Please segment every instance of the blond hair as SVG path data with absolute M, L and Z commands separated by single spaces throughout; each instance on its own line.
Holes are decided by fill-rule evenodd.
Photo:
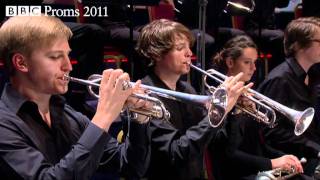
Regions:
M 14 70 L 11 61 L 12 58 L 15 53 L 20 53 L 28 57 L 29 57 L 34 50 L 42 47 L 50 45 L 55 39 L 59 38 L 63 38 L 70 39 L 72 35 L 71 30 L 59 19 L 54 17 L 41 15 L 42 16 L 16 16 L 9 19 L 4 23 L 0 29 L 0 56 L 4 61 L 6 69 L 11 76 L 14 72 Z

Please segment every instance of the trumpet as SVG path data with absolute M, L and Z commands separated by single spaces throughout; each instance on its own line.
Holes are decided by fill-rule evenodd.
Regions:
M 248 89 L 248 92 L 252 95 L 242 94 L 247 98 L 256 104 L 258 108 L 254 108 L 246 107 L 238 103 L 236 104 L 236 108 L 238 108 L 242 111 L 247 113 L 252 116 L 257 120 L 264 123 L 270 127 L 275 127 L 276 115 L 275 110 L 279 112 L 288 118 L 295 126 L 294 132 L 296 136 L 303 134 L 307 129 L 311 123 L 313 119 L 315 111 L 314 108 L 309 107 L 303 111 L 298 111 L 285 106 L 251 89 Z M 198 67 L 190 63 L 190 67 L 200 72 L 205 75 L 204 78 L 204 83 L 207 88 L 211 91 L 215 89 L 215 87 L 211 86 L 207 83 L 207 76 L 215 80 L 220 83 L 228 77 L 213 69 L 208 69 L 210 70 L 205 71 Z
M 225 118 L 226 114 L 226 109 L 228 100 L 227 93 L 226 89 L 224 87 L 218 88 L 213 92 L 211 96 L 196 95 L 179 92 L 174 91 L 141 84 L 140 87 L 146 90 L 147 95 L 135 94 L 131 95 L 134 97 L 148 101 L 154 102 L 157 105 L 151 109 L 128 109 L 130 111 L 149 116 L 160 119 L 169 120 L 170 116 L 169 112 L 165 108 L 164 104 L 158 99 L 152 96 L 156 95 L 156 96 L 175 100 L 184 102 L 188 102 L 202 105 L 206 108 L 208 112 L 208 116 L 209 124 L 213 127 L 218 127 L 222 123 Z M 97 74 L 93 74 L 86 80 L 76 78 L 65 75 L 65 79 L 74 82 L 82 84 L 87 86 L 89 94 L 97 98 L 99 98 L 98 94 L 94 92 L 93 87 L 99 87 L 98 81 L 101 81 L 102 76 Z M 125 89 L 130 87 L 135 83 L 131 82 L 125 82 L 123 86 Z
M 288 179 L 297 175 L 299 173 L 294 171 L 296 170 L 293 168 L 289 169 L 291 170 L 278 169 L 280 168 L 268 171 L 259 172 L 256 178 L 256 180 L 283 180 Z
M 135 94 L 131 95 L 131 96 L 136 98 L 145 100 L 151 103 L 152 103 L 152 107 L 150 109 L 142 108 L 135 108 L 129 107 L 128 110 L 135 113 L 147 116 L 148 117 L 145 121 L 139 122 L 142 123 L 147 123 L 150 118 L 150 117 L 164 120 L 168 121 L 170 117 L 170 113 L 167 110 L 162 102 L 158 99 L 154 97 L 149 96 L 140 94 Z M 85 85 L 87 85 L 87 88 L 90 95 L 96 97 L 94 98 L 99 98 L 99 95 L 95 92 L 93 88 L 95 87 L 99 87 L 101 85 L 97 83 L 102 80 L 101 79 L 102 76 L 97 74 L 93 74 L 86 80 L 81 79 L 68 76 L 69 75 L 64 75 L 65 80 L 71 81 L 77 83 Z M 123 89 L 131 88 L 131 84 L 126 82 L 123 85 Z
M 295 176 L 299 174 L 301 174 L 293 167 L 292 166 L 289 170 L 285 169 L 277 168 L 272 170 L 260 172 L 257 175 L 255 179 L 258 180 L 285 180 Z M 304 158 L 301 158 L 300 162 L 302 163 L 306 163 L 308 161 Z

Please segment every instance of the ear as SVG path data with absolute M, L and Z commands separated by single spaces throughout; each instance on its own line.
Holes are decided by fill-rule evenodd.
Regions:
M 160 57 L 156 56 L 158 57 L 154 57 L 154 61 L 157 62 L 161 61 L 162 57 L 158 56 Z
M 311 46 L 311 43 L 305 47 L 303 48 L 301 47 L 299 43 L 295 42 L 294 44 L 293 42 L 293 46 L 292 44 L 291 48 L 292 46 L 291 51 L 297 53 L 298 51 L 302 51 L 302 52 L 306 50 L 307 49 L 309 49 L 307 48 Z
M 229 57 L 226 59 L 226 65 L 228 69 L 231 69 L 234 65 L 234 61 Z
M 26 60 L 26 57 L 23 55 L 19 53 L 15 53 L 12 58 L 12 63 L 14 67 L 17 71 L 26 72 L 28 72 L 28 68 Z
M 161 66 L 162 58 L 160 56 L 158 57 L 154 57 L 152 61 L 151 59 L 152 63 L 153 66 L 158 66 L 160 64 Z

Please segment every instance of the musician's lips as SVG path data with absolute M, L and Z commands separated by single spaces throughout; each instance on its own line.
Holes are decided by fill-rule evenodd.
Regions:
M 62 79 L 64 81 L 69 81 L 69 75 L 68 74 L 64 74 L 60 79 Z
M 248 73 L 248 76 L 253 76 L 255 74 L 253 73 Z
M 66 84 L 67 83 L 69 82 L 69 75 L 67 74 L 62 75 L 64 76 L 57 78 L 62 81 L 62 83 Z
M 182 64 L 190 65 L 192 63 L 189 61 L 185 62 Z

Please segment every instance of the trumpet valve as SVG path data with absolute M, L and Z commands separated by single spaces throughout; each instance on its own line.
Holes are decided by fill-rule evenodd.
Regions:
M 122 85 L 123 90 L 126 90 L 132 87 L 130 83 L 131 82 L 125 81 L 124 81 Z

